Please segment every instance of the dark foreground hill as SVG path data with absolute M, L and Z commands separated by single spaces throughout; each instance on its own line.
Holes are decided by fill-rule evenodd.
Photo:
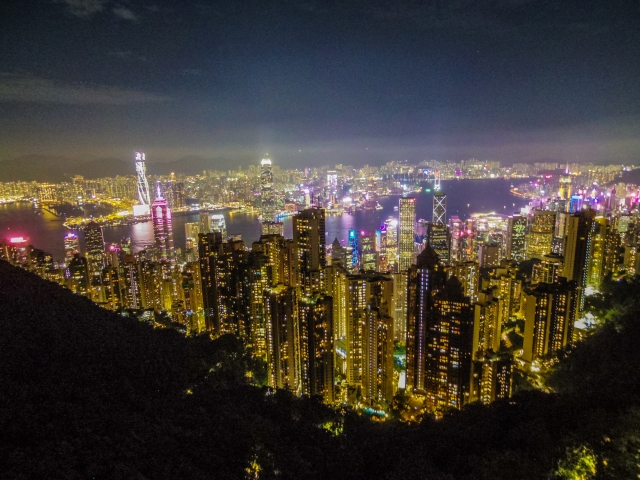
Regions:
M 159 479 L 168 478 L 303 478 L 474 479 L 637 478 L 640 449 L 640 348 L 640 326 L 633 308 L 593 337 L 564 363 L 552 381 L 559 394 L 522 393 L 510 401 L 484 406 L 471 405 L 438 421 L 428 419 L 413 427 L 394 421 L 378 424 L 350 412 L 336 413 L 313 399 L 296 399 L 284 392 L 273 392 L 249 385 L 247 373 L 253 365 L 239 341 L 229 336 L 211 342 L 207 337 L 185 338 L 173 331 L 154 329 L 135 320 L 120 317 L 35 276 L 0 261 L 0 478 L 34 478 Z

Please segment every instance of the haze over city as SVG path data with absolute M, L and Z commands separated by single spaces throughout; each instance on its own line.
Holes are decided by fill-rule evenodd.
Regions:
M 435 2 L 340 2 L 294 1 L 223 3 L 154 1 L 148 3 L 101 0 L 64 0 L 55 2 L 8 2 L 4 7 L 0 27 L 4 47 L 0 57 L 0 161 L 33 154 L 51 157 L 53 162 L 66 163 L 64 157 L 88 159 L 115 158 L 128 161 L 133 150 L 145 149 L 150 163 L 171 161 L 194 154 L 225 166 L 240 161 L 248 165 L 268 152 L 284 166 L 309 166 L 321 161 L 376 165 L 392 160 L 457 160 L 471 157 L 512 162 L 552 159 L 560 161 L 630 162 L 640 154 L 639 121 L 640 34 L 637 2 L 622 1 L 599 2 L 510 0 Z

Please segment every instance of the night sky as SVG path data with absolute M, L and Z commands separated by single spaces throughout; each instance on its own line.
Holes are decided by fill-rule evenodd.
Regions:
M 277 163 L 288 166 L 338 163 L 379 164 L 390 160 L 459 159 L 472 157 L 513 162 L 550 158 L 565 161 L 640 161 L 640 4 L 637 0 L 575 1 L 495 0 L 347 1 L 256 1 L 194 2 L 78 0 L 3 1 L 0 10 L 0 160 L 31 154 L 129 158 L 133 149 L 145 149 L 150 161 L 169 161 L 193 154 L 207 158 L 259 158 L 268 151 Z

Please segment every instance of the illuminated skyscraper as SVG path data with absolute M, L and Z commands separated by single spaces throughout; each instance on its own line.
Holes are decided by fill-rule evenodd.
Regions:
M 564 350 L 572 341 L 573 330 L 572 311 L 576 311 L 574 307 L 576 286 L 574 282 L 567 282 L 564 278 L 560 278 L 558 283 L 551 284 L 541 283 L 527 293 L 525 300 L 525 323 L 523 360 L 530 362 L 537 360 L 544 360 Z
M 393 218 L 388 218 L 382 225 L 380 229 L 381 236 L 380 259 L 380 265 L 379 267 L 381 272 L 397 272 L 398 252 L 398 221 Z
M 85 238 L 86 256 L 89 263 L 89 269 L 93 271 L 100 270 L 105 267 L 104 260 L 105 255 L 104 248 L 104 239 L 102 227 L 95 222 L 91 222 L 84 228 Z
M 359 388 L 362 393 L 362 401 L 372 406 L 381 401 L 390 401 L 393 395 L 393 321 L 391 317 L 393 282 L 390 278 L 373 272 L 359 274 L 347 276 L 346 299 L 346 360 L 347 365 L 346 378 L 350 389 L 354 392 Z M 351 402 L 355 400 L 352 395 Z
M 598 288 L 602 280 L 604 272 L 605 262 L 606 242 L 608 226 L 608 220 L 603 217 L 598 217 L 594 219 L 594 227 L 592 249 L 589 265 L 589 269 L 587 285 Z
M 350 228 L 348 235 L 347 263 L 347 271 L 352 274 L 358 273 L 359 269 L 359 257 L 358 234 L 356 230 Z
M 539 258 L 551 252 L 551 249 L 555 226 L 556 215 L 556 211 L 540 210 L 534 210 L 529 225 L 529 232 L 527 235 L 527 258 Z
M 135 163 L 137 178 L 137 185 L 138 195 L 139 201 L 141 205 L 151 205 L 150 195 L 148 182 L 146 176 L 146 167 L 145 160 L 146 160 L 144 152 L 135 152 Z
M 427 229 L 427 243 L 430 244 L 438 256 L 441 262 L 445 265 L 449 265 L 451 261 L 451 238 L 448 226 L 444 223 L 429 223 Z
M 200 273 L 202 281 L 203 304 L 206 330 L 217 335 L 222 333 L 221 326 L 219 298 L 219 283 L 218 279 L 220 276 L 220 258 L 222 251 L 222 238 L 220 233 L 199 234 L 198 244 Z
M 435 191 L 433 198 L 433 215 L 432 222 L 435 224 L 446 224 L 446 194 L 441 191 Z
M 261 235 L 277 235 L 284 236 L 284 224 L 281 222 L 262 221 L 261 230 Z
M 512 355 L 504 354 L 487 353 L 480 358 L 476 358 L 473 363 L 473 372 L 471 401 L 478 401 L 487 404 L 499 399 L 508 399 L 511 395 L 513 366 L 514 364 Z
M 166 201 L 162 196 L 159 184 L 158 186 L 155 199 L 151 207 L 151 214 L 153 223 L 154 237 L 154 243 L 155 255 L 158 260 L 167 260 L 174 259 L 174 250 L 171 211 Z
M 211 221 L 210 217 L 209 212 L 204 211 L 199 211 L 200 232 L 198 233 L 205 234 L 211 233 Z
M 398 250 L 398 271 L 402 272 L 407 270 L 413 264 L 414 258 L 414 240 L 415 218 L 415 207 L 416 199 L 413 197 L 404 197 L 399 199 L 399 227 Z
M 584 308 L 584 291 L 587 285 L 588 275 L 588 268 L 592 251 L 592 243 L 593 233 L 595 229 L 595 210 L 584 210 L 570 216 L 567 223 L 566 234 L 566 238 L 564 244 L 564 263 L 562 276 L 569 280 L 575 281 L 576 285 L 574 308 L 572 312 L 572 322 L 578 320 Z
M 264 291 L 264 308 L 266 331 L 266 352 L 268 371 L 268 382 L 270 387 L 296 391 L 296 367 L 299 367 L 299 362 L 296 362 L 296 350 L 294 328 L 298 323 L 298 312 L 296 306 L 297 300 L 295 288 L 279 284 L 279 285 Z
M 300 298 L 298 304 L 298 326 L 294 325 L 294 332 L 299 351 L 298 356 L 300 364 L 297 369 L 300 373 L 296 383 L 300 394 L 309 395 L 321 395 L 326 403 L 332 403 L 334 399 L 333 382 L 334 373 L 333 302 L 331 297 L 321 295 L 317 293 L 309 297 Z
M 449 407 L 460 408 L 469 401 L 471 384 L 474 319 L 469 297 L 464 296 L 462 286 L 455 276 L 447 280 L 444 268 L 439 264 L 437 255 L 428 244 L 417 259 L 416 264 L 409 271 L 407 339 L 407 390 L 424 398 L 426 406 L 430 411 L 441 411 Z
M 220 232 L 222 236 L 223 241 L 227 241 L 228 235 L 227 237 L 227 232 L 225 219 L 224 215 L 220 214 L 214 214 L 210 216 L 210 224 L 211 232 Z
M 527 223 L 526 217 L 519 215 L 514 215 L 509 217 L 507 229 L 506 242 L 506 258 L 512 260 L 519 262 L 525 259 L 525 255 L 526 221 Z
M 67 268 L 67 285 L 70 290 L 76 294 L 88 297 L 90 296 L 90 291 L 89 272 L 86 258 L 82 257 L 78 254 L 75 254 Z
M 275 220 L 276 208 L 276 203 L 275 192 L 273 182 L 272 163 L 270 159 L 266 158 L 261 160 L 261 173 L 260 177 L 261 195 L 261 205 L 262 221 L 266 221 L 271 222 Z
M 65 256 L 65 264 L 69 265 L 69 262 L 73 259 L 75 254 L 79 254 L 80 252 L 78 236 L 76 233 L 71 232 L 64 236 Z
M 323 292 L 323 270 L 326 265 L 325 213 L 324 209 L 312 207 L 301 212 L 293 217 L 293 238 L 297 254 L 298 266 L 298 284 L 307 296 L 314 292 Z
M 362 270 L 369 271 L 378 271 L 378 253 L 376 250 L 376 237 L 374 232 L 370 232 L 360 231 L 360 266 Z
M 563 275 L 563 269 L 564 259 L 562 256 L 551 253 L 542 257 L 541 262 L 533 265 L 531 285 L 534 285 L 540 283 L 557 283 L 560 276 Z

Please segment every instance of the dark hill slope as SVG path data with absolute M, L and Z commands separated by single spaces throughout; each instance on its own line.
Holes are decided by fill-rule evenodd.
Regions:
M 0 261 L 0 455 L 0 478 L 242 478 L 251 458 L 258 457 L 256 450 L 270 443 L 272 438 L 284 437 L 278 443 L 283 449 L 286 442 L 303 444 L 300 438 L 310 439 L 316 447 L 329 435 L 313 425 L 323 421 L 312 414 L 305 414 L 311 421 L 300 426 L 281 414 L 280 398 L 289 403 L 286 395 L 265 395 L 265 391 L 246 384 L 247 357 L 240 343 L 232 337 L 223 337 L 213 342 L 206 338 L 186 339 L 171 330 L 154 330 L 149 326 L 104 310 L 58 286 Z M 290 468 L 296 469 L 296 448 L 293 444 L 286 452 L 294 455 Z M 295 408 L 306 408 L 301 402 Z
M 339 415 L 311 399 L 295 399 L 284 391 L 272 392 L 248 385 L 246 373 L 252 362 L 238 340 L 226 335 L 212 342 L 208 337 L 184 338 L 174 331 L 153 329 L 148 325 L 110 313 L 62 288 L 0 261 L 0 478 L 131 479 L 280 478 L 383 479 L 505 479 L 593 478 L 598 479 L 638 478 L 640 451 L 640 348 L 640 302 L 627 302 L 627 308 L 562 362 L 551 382 L 559 393 L 523 392 L 509 401 L 496 402 L 489 406 L 470 405 L 437 421 L 426 419 L 415 427 L 392 421 L 378 424 L 349 411 Z M 634 293 L 640 286 L 639 281 L 628 286 Z

